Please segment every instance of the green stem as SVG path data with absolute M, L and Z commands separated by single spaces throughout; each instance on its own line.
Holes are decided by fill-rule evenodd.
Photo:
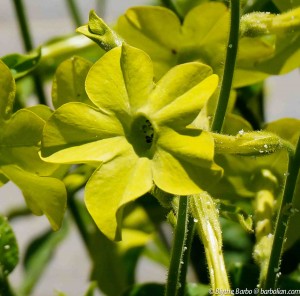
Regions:
M 221 88 L 215 114 L 213 119 L 212 126 L 212 131 L 217 132 L 221 132 L 226 112 L 230 94 L 233 78 L 238 47 L 239 35 L 240 13 L 240 0 L 231 0 L 231 13 L 230 30 L 226 54 L 224 69 L 223 78 L 221 84 Z
M 10 284 L 7 277 L 1 274 L 0 277 L 0 295 L 11 296 L 15 296 L 15 294 L 12 290 L 10 286 Z
M 22 0 L 13 0 L 17 17 L 18 18 L 18 22 L 22 37 L 25 50 L 28 52 L 32 50 L 33 50 L 33 43 L 28 24 L 27 17 L 25 13 L 25 8 L 23 4 Z M 35 86 L 37 97 L 38 95 L 39 103 L 42 104 L 47 104 L 42 82 L 41 76 L 37 73 L 33 73 L 33 78 Z
M 179 288 L 177 292 L 177 296 L 185 296 L 186 280 L 188 269 L 188 265 L 194 234 L 194 222 L 193 217 L 189 215 L 188 220 L 187 231 L 183 256 L 181 261 L 183 262 L 183 263 L 181 267 L 181 271 L 179 277 Z
M 289 153 L 289 160 L 287 176 L 281 204 L 277 218 L 275 228 L 273 241 L 271 253 L 266 277 L 263 283 L 261 283 L 261 288 L 265 289 L 275 289 L 277 282 L 279 276 L 280 262 L 286 235 L 286 226 L 293 209 L 292 206 L 293 197 L 296 185 L 300 164 L 300 139 L 299 137 L 295 152 L 295 154 Z
M 174 236 L 174 241 L 171 253 L 171 258 L 168 276 L 165 294 L 165 296 L 176 296 L 180 285 L 179 278 L 181 277 L 179 276 L 183 263 L 187 265 L 187 262 L 183 262 L 183 257 L 186 235 L 187 231 L 188 217 L 188 198 L 183 196 L 179 198 L 179 205 L 177 215 L 177 223 Z
M 74 0 L 66 0 L 67 5 L 71 16 L 73 20 L 75 26 L 78 27 L 82 25 L 82 20 L 77 6 Z
M 69 194 L 68 199 L 68 206 L 74 220 L 78 228 L 80 234 L 87 248 L 89 248 L 89 238 L 90 236 L 83 219 L 82 218 L 80 211 L 76 202 L 74 194 Z
M 196 222 L 196 228 L 198 232 L 200 238 L 203 243 L 205 251 L 210 277 L 211 287 L 213 291 L 217 291 L 217 289 L 225 291 L 229 291 L 230 287 L 224 261 L 222 249 L 222 238 L 221 229 L 218 217 L 218 213 L 214 202 L 207 192 L 203 192 L 202 194 L 190 196 L 190 201 L 191 211 L 194 218 Z

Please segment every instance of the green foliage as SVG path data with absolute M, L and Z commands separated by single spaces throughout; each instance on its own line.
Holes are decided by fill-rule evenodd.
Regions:
M 8 274 L 12 272 L 18 262 L 18 247 L 14 233 L 6 218 L 2 216 L 0 216 L 0 251 L 1 249 L 0 256 L 0 278 L 1 278 L 0 282 L 1 282 L 3 278 L 8 276 Z M 1 289 L 0 287 L 0 291 L 1 293 Z
M 22 191 L 28 206 L 34 214 L 39 215 L 45 214 L 49 220 L 52 227 L 56 230 L 60 227 L 65 209 L 66 205 L 66 193 L 63 183 L 58 179 L 51 177 L 57 171 L 58 166 L 45 163 L 40 158 L 38 154 L 41 135 L 45 121 L 29 109 L 23 109 L 12 114 L 12 109 L 15 92 L 15 83 L 10 72 L 6 66 L 1 62 L 0 66 L 2 74 L 0 82 L 1 93 L 0 94 L 0 125 L 1 129 L 0 142 L 0 168 L 1 174 L 15 183 Z M 39 107 L 43 110 L 49 108 L 45 107 Z
M 4 56 L 1 59 L 10 69 L 12 72 L 14 78 L 17 79 L 22 77 L 28 74 L 32 71 L 37 67 L 41 57 L 41 48 L 31 54 L 26 55 L 16 54 L 12 54 Z
M 163 0 L 161 6 L 143 6 L 131 8 L 118 20 L 116 28 L 122 38 L 91 10 L 88 24 L 76 30 L 92 40 L 100 47 L 100 51 L 84 36 L 59 37 L 25 55 L 11 53 L 0 60 L 0 187 L 11 180 L 21 189 L 28 207 L 36 215 L 45 214 L 54 230 L 61 228 L 67 206 L 77 226 L 91 260 L 90 285 L 85 296 L 93 296 L 97 286 L 107 296 L 162 295 L 208 295 L 209 288 L 228 290 L 232 288 L 279 287 L 289 289 L 299 289 L 298 261 L 300 205 L 299 150 L 300 120 L 287 118 L 264 124 L 263 119 L 263 80 L 272 74 L 283 74 L 300 66 L 300 11 L 298 0 L 288 1 L 267 0 L 257 1 L 232 1 L 185 0 Z M 67 235 L 66 225 L 57 232 L 48 231 L 31 241 L 25 257 L 25 275 L 17 294 L 29 295 L 49 263 L 54 252 Z M 18 262 L 18 250 L 15 237 L 6 219 L 0 218 L 0 295 L 13 296 L 8 276 Z M 152 283 L 136 284 L 135 274 L 142 255 L 169 269 L 167 285 Z M 41 81 L 53 75 L 52 100 L 55 111 L 44 105 L 29 106 L 28 96 L 33 90 L 28 78 L 41 73 Z M 167 215 L 175 234 L 171 257 L 163 223 Z M 200 284 L 185 283 L 189 256 Z M 284 259 L 295 261 L 287 271 L 286 265 L 280 263 L 284 251 Z M 84 203 L 75 196 L 84 187 Z M 223 84 L 228 82 L 228 92 L 224 92 Z M 256 11 L 238 17 L 243 11 Z M 226 57 L 232 52 L 231 63 Z M 234 75 L 226 70 L 230 65 Z
M 30 295 L 35 286 L 38 282 L 41 276 L 51 260 L 56 249 L 65 238 L 69 229 L 64 225 L 59 232 L 47 231 L 33 240 L 28 247 L 25 255 L 24 262 L 25 275 L 22 283 L 18 292 L 22 295 Z

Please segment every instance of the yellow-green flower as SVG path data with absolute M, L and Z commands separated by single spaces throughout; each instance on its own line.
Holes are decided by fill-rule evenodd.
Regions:
M 153 66 L 149 57 L 142 51 L 126 45 L 111 50 L 92 66 L 86 78 L 86 91 L 89 98 L 95 106 L 77 102 L 66 103 L 55 111 L 45 126 L 42 141 L 42 155 L 46 161 L 64 163 L 90 163 L 98 166 L 86 185 L 85 200 L 88 210 L 100 229 L 111 239 L 120 239 L 119 229 L 124 205 L 148 192 L 154 184 L 162 190 L 177 195 L 195 194 L 207 189 L 220 174 L 220 169 L 214 163 L 214 142 L 210 134 L 204 131 L 192 128 L 191 124 L 205 103 L 215 90 L 218 83 L 218 77 L 212 73 L 211 67 L 196 62 L 180 65 L 170 70 L 156 85 L 153 81 Z

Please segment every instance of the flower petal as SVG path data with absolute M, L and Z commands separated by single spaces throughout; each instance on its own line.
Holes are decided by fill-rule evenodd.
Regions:
M 120 151 L 127 150 L 130 146 L 127 142 L 124 136 L 123 128 L 118 120 L 113 116 L 104 113 L 97 109 L 82 103 L 69 103 L 62 106 L 54 112 L 45 126 L 42 141 L 42 156 L 47 157 L 47 161 L 63 163 L 70 163 L 96 161 L 103 161 L 115 155 Z
M 157 80 L 173 66 L 177 64 L 177 57 L 178 49 L 180 46 L 181 32 L 180 34 L 181 26 L 179 19 L 172 11 L 162 7 L 148 7 L 144 6 L 142 7 L 135 7 L 128 10 L 125 15 L 120 17 L 117 26 L 117 30 L 130 44 L 143 50 L 152 57 L 154 62 L 155 74 Z
M 184 127 L 191 123 L 197 116 L 207 101 L 214 92 L 218 84 L 218 75 L 211 75 L 199 83 L 188 91 L 155 114 L 153 118 L 158 125 L 168 125 L 174 127 Z
M 107 53 L 97 62 L 93 65 L 87 76 L 86 85 L 86 90 L 89 97 L 99 108 L 111 113 L 112 111 L 125 125 L 128 120 L 128 115 L 146 103 L 150 92 L 153 86 L 153 68 L 151 60 L 143 51 L 123 44 L 122 48 L 118 47 L 113 49 Z
M 87 208 L 100 230 L 109 238 L 113 240 L 121 240 L 121 223 L 123 207 L 128 203 L 143 195 L 151 189 L 152 185 L 152 177 L 150 161 L 148 158 L 139 158 L 132 152 L 127 155 L 123 155 L 103 164 L 92 176 L 88 182 L 86 188 L 85 201 Z
M 177 66 L 173 68 L 161 78 L 156 87 L 151 94 L 147 108 L 149 109 L 145 112 L 152 113 L 158 111 L 172 102 L 177 98 L 181 96 L 190 90 L 207 77 L 212 74 L 212 70 L 209 66 L 196 62 L 192 62 L 190 63 L 182 64 Z
M 31 211 L 36 215 L 40 215 L 45 214 L 54 230 L 58 230 L 61 225 L 66 207 L 66 203 L 67 199 L 65 187 L 62 181 L 49 177 L 41 177 L 23 170 L 17 166 L 14 165 L 2 166 L 1 169 L 7 177 L 19 187 L 22 191 L 27 204 Z
M 148 55 L 142 51 L 133 47 L 124 44 L 122 48 L 121 63 L 121 68 L 124 80 L 125 85 L 127 92 L 130 106 L 132 111 L 136 111 L 140 107 L 144 105 L 147 101 L 150 93 L 154 85 L 153 80 L 153 67 L 152 62 Z
M 221 169 L 215 165 L 213 161 L 214 151 L 214 143 L 212 137 L 206 132 L 198 130 L 187 130 L 185 135 L 176 133 L 175 131 L 165 128 L 160 132 L 160 136 L 157 143 L 157 150 L 153 159 L 153 168 L 154 182 L 160 189 L 173 194 L 186 195 L 199 193 L 204 190 L 207 191 L 214 181 L 217 181 L 221 174 Z
M 120 67 L 121 47 L 117 47 L 104 54 L 91 68 L 86 79 L 86 91 L 90 99 L 95 105 L 109 113 L 113 113 L 125 116 L 130 113 L 127 93 L 123 78 L 122 72 Z

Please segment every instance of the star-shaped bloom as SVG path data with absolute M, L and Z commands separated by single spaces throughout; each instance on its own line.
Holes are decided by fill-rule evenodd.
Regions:
M 195 62 L 180 65 L 170 70 L 156 85 L 153 81 L 153 66 L 149 56 L 142 51 L 124 44 L 109 51 L 91 67 L 85 82 L 87 95 L 93 104 L 86 104 L 79 102 L 70 102 L 59 107 L 50 118 L 44 129 L 42 144 L 42 156 L 46 161 L 62 163 L 89 163 L 98 167 L 86 185 L 85 200 L 89 212 L 102 232 L 112 239 L 120 239 L 120 225 L 123 206 L 146 193 L 155 185 L 164 191 L 176 195 L 186 195 L 199 193 L 208 188 L 220 176 L 221 170 L 214 162 L 214 141 L 209 133 L 192 127 L 192 123 L 208 99 L 217 88 L 218 78 L 207 65 Z
M 175 65 L 192 61 L 200 61 L 211 66 L 216 74 L 221 78 L 223 73 L 226 45 L 228 40 L 230 11 L 224 3 L 213 1 L 200 4 L 189 11 L 182 22 L 171 10 L 157 6 L 143 6 L 130 8 L 124 15 L 119 18 L 116 30 L 128 43 L 145 51 L 152 58 L 155 68 L 155 74 L 158 78 Z M 247 28 L 250 32 L 244 36 L 240 36 L 238 53 L 233 84 L 234 87 L 246 86 L 263 80 L 271 75 L 283 74 L 299 67 L 299 51 L 300 37 L 299 26 L 294 28 L 300 9 L 296 9 L 280 15 L 266 14 L 255 15 L 258 13 L 248 14 L 248 18 L 241 18 L 241 33 Z M 259 35 L 254 33 L 266 22 L 272 22 L 274 28 L 269 32 Z

